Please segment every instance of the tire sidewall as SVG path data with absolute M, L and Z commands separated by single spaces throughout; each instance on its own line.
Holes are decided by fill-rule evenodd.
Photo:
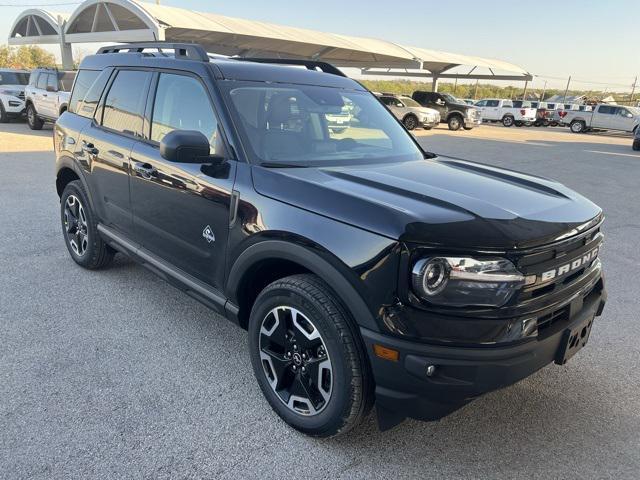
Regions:
M 351 386 L 352 379 L 351 370 L 347 364 L 347 355 L 334 324 L 320 304 L 313 299 L 309 299 L 292 290 L 282 287 L 278 287 L 260 295 L 256 301 L 252 310 L 249 325 L 249 348 L 252 366 L 259 385 L 267 400 L 278 415 L 291 425 L 307 434 L 324 436 L 324 432 L 336 430 L 349 413 L 351 404 Z M 332 365 L 332 393 L 328 404 L 319 414 L 312 416 L 304 416 L 291 411 L 274 392 L 266 379 L 259 353 L 259 342 L 261 322 L 270 310 L 280 306 L 294 307 L 311 320 L 322 336 Z
M 504 127 L 509 127 L 513 126 L 514 122 L 514 121 L 513 117 L 509 116 L 505 116 L 502 121 Z
M 27 123 L 30 129 L 34 130 L 38 130 L 42 128 L 42 122 L 38 119 L 36 111 L 34 105 L 30 103 L 27 107 Z
M 451 116 L 447 123 L 450 130 L 455 131 L 459 130 L 461 127 L 463 122 L 462 121 L 458 115 L 455 115 Z
M 577 121 L 575 122 L 573 122 L 570 126 L 570 130 L 574 133 L 582 133 L 584 130 L 584 128 L 581 122 Z M 577 130 L 575 129 L 578 128 Z

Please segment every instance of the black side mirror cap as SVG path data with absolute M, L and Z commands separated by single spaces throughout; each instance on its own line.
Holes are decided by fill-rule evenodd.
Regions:
M 209 141 L 204 134 L 198 131 L 190 130 L 173 130 L 165 135 L 160 142 L 160 155 L 166 160 L 171 162 L 186 163 L 207 163 L 211 161 L 210 156 L 210 146 Z

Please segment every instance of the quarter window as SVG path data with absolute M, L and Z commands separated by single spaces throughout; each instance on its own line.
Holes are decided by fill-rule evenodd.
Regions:
M 220 139 L 218 134 L 217 121 L 207 93 L 200 81 L 190 76 L 162 73 L 159 78 L 153 110 L 151 129 L 151 140 L 160 142 L 165 135 L 174 130 L 192 130 L 199 131 L 207 137 L 212 147 L 212 153 L 221 153 Z
M 151 77 L 151 73 L 142 71 L 123 70 L 118 73 L 109 90 L 104 105 L 102 125 L 107 128 L 131 135 L 142 136 L 143 120 L 143 114 L 145 103 L 147 87 Z
M 55 74 L 48 74 L 47 88 L 49 88 L 53 90 L 51 91 L 56 91 L 58 90 L 58 86 L 57 75 Z
M 77 113 L 81 115 L 91 117 L 94 113 L 95 105 L 91 112 L 86 114 L 82 112 L 82 102 L 90 88 L 96 79 L 100 75 L 100 71 L 86 70 L 80 70 L 74 84 L 68 108 L 70 112 Z

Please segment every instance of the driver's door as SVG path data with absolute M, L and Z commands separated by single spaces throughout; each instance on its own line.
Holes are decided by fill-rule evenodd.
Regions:
M 146 115 L 150 120 L 150 131 L 147 139 L 134 145 L 130 160 L 131 181 L 130 185 L 134 227 L 136 240 L 149 252 L 194 277 L 221 290 L 229 226 L 231 198 L 237 163 L 229 159 L 221 165 L 169 162 L 160 155 L 159 143 L 165 135 L 174 130 L 197 130 L 210 139 L 212 153 L 224 155 L 224 148 L 216 116 L 207 88 L 199 77 L 163 72 L 155 75 Z
M 636 120 L 633 114 L 627 109 L 619 106 L 617 114 L 615 118 L 616 129 L 625 131 L 629 132 L 632 131 L 636 123 Z

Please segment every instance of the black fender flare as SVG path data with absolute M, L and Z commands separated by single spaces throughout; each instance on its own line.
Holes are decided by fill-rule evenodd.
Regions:
M 92 197 L 91 191 L 89 187 L 83 170 L 78 164 L 76 160 L 71 157 L 67 155 L 63 155 L 57 160 L 56 177 L 56 183 L 60 175 L 60 172 L 64 169 L 70 169 L 77 175 L 81 182 L 84 188 L 86 194 L 88 198 L 91 209 L 95 212 L 94 203 Z
M 350 312 L 356 324 L 378 332 L 380 329 L 372 312 L 367 305 L 362 296 L 342 272 L 320 253 L 318 253 L 298 244 L 287 241 L 270 239 L 261 241 L 250 246 L 239 255 L 230 269 L 225 288 L 227 296 L 232 303 L 237 302 L 237 292 L 245 273 L 254 265 L 262 260 L 271 259 L 280 259 L 295 262 L 318 276 L 332 288 Z M 231 310 L 228 304 L 227 311 Z

